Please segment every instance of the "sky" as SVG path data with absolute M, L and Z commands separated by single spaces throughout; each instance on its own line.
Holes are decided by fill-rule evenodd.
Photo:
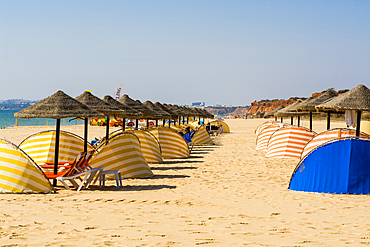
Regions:
M 0 0 L 0 100 L 19 98 L 34 100 L 43 99 L 60 90 L 75 98 L 86 90 L 101 98 L 107 95 L 112 95 L 119 84 L 123 84 L 123 92 L 134 99 L 156 101 L 183 105 L 202 100 L 208 105 L 222 104 L 227 105 L 249 105 L 253 100 L 272 99 L 287 99 L 291 97 L 309 97 L 313 93 L 332 88 L 336 90 L 353 88 L 360 84 L 370 87 L 370 0 L 345 1 L 339 0 L 233 0 L 180 0 L 94 1 L 70 0 L 58 1 Z

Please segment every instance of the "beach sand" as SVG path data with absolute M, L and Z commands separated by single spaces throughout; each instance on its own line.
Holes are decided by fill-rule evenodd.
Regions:
M 340 195 L 296 192 L 287 189 L 291 175 L 299 159 L 286 159 L 264 158 L 264 152 L 255 150 L 255 128 L 266 120 L 261 119 L 251 120 L 232 119 L 226 121 L 231 129 L 231 133 L 216 137 L 217 146 L 195 147 L 189 159 L 167 160 L 162 164 L 149 165 L 156 176 L 148 179 L 127 179 L 123 180 L 124 188 L 116 189 L 113 181 L 109 181 L 104 189 L 93 186 L 88 190 L 78 192 L 61 189 L 55 194 L 0 194 L 0 245 L 38 246 L 42 245 L 55 246 L 191 246 L 199 245 L 208 246 L 361 246 L 370 245 L 370 197 L 366 195 Z M 24 138 L 37 131 L 54 128 L 55 127 L 16 127 L 0 131 L 0 136 L 18 144 Z M 89 127 L 89 138 L 104 136 L 105 128 L 99 127 Z M 62 129 L 83 136 L 83 126 L 62 126 Z M 319 132 L 326 129 L 326 121 L 314 121 L 314 130 Z M 334 122 L 331 127 L 345 127 L 345 122 Z M 302 125 L 307 126 L 309 122 L 305 120 Z

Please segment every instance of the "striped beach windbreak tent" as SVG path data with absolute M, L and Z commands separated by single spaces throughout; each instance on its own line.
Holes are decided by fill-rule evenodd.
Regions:
M 222 126 L 223 132 L 224 133 L 230 133 L 230 129 L 226 122 L 220 120 L 217 120 L 209 122 L 210 125 L 220 126 L 218 127 Z
M 281 123 L 277 123 L 270 125 L 266 125 L 262 128 L 260 130 L 258 135 L 256 139 L 256 150 L 266 151 L 268 142 L 272 134 L 277 130 L 285 126 L 287 126 Z
M 131 133 L 135 134 L 138 138 L 140 143 L 141 150 L 145 159 L 148 163 L 162 163 L 163 161 L 161 152 L 161 148 L 159 143 L 155 136 L 148 131 L 144 130 L 140 130 L 132 129 L 130 130 L 126 130 L 127 133 Z M 116 131 L 111 133 L 111 136 L 121 133 L 122 133 L 122 130 L 118 130 Z
M 188 146 L 188 145 L 184 139 L 177 131 L 170 128 L 164 127 L 156 127 L 154 128 L 149 128 L 148 131 L 150 132 L 156 137 L 160 144 L 162 152 L 162 157 L 170 159 L 175 158 L 187 158 L 190 156 L 190 152 Z
M 49 131 L 44 131 L 33 134 L 22 141 L 18 146 L 25 152 L 38 164 L 49 162 L 54 162 L 55 150 L 56 131 L 52 130 L 47 130 Z M 59 153 L 59 163 L 64 162 L 73 162 L 79 153 L 84 151 L 84 140 L 79 136 L 69 132 L 63 131 L 60 132 Z M 87 151 L 93 150 L 93 147 L 88 143 L 87 147 Z
M 49 181 L 45 176 L 41 170 L 30 157 L 15 145 L 8 141 L 4 139 L 0 138 L 0 192 L 5 193 L 45 193 L 52 192 L 53 188 Z
M 267 151 L 265 157 L 286 158 L 300 158 L 303 149 L 310 139 L 314 137 L 317 134 L 313 131 L 302 127 L 290 126 L 286 126 L 275 131 L 271 136 L 268 142 Z
M 134 134 L 130 133 L 121 133 L 109 138 L 108 145 L 106 142 L 101 145 L 97 148 L 97 153 L 90 162 L 90 166 L 94 168 L 98 168 L 104 166 L 104 170 L 120 170 L 122 177 L 127 178 L 149 177 L 154 176 L 148 165 L 142 153 L 138 137 Z
M 260 135 L 258 134 L 262 131 L 261 130 L 271 125 L 275 124 L 279 124 L 282 122 L 274 121 L 268 121 L 266 122 L 265 122 L 259 125 L 254 132 L 256 133 L 254 134 Z
M 301 155 L 301 159 L 304 157 L 314 149 L 328 141 L 338 138 L 345 137 L 356 136 L 356 130 L 354 129 L 349 129 L 345 128 L 341 129 L 337 128 L 336 129 L 332 129 L 324 131 L 318 134 L 309 141 L 304 148 Z M 370 135 L 366 134 L 367 133 L 360 132 L 360 137 L 370 138 Z
M 192 139 L 192 141 L 194 144 L 195 145 L 214 145 L 214 143 L 212 139 L 210 137 L 204 126 L 201 126 L 195 133 Z

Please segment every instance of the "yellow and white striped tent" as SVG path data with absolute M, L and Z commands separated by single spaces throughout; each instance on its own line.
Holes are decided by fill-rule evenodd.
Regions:
M 126 132 L 130 133 L 134 133 L 139 139 L 141 150 L 145 159 L 148 163 L 161 163 L 163 162 L 160 144 L 159 143 L 155 136 L 148 131 L 144 130 L 139 130 L 133 129 L 131 130 L 126 130 Z M 122 130 L 118 130 L 116 131 L 111 133 L 110 136 L 113 136 L 117 134 L 122 133 Z
M 188 145 L 184 139 L 177 131 L 167 127 L 152 127 L 154 128 L 149 128 L 148 131 L 150 132 L 156 137 L 160 144 L 162 152 L 162 157 L 165 158 L 171 159 L 172 158 L 187 158 L 190 156 L 190 152 L 188 146 Z
M 53 188 L 49 181 L 42 172 L 41 170 L 34 162 L 31 158 L 15 145 L 8 141 L 0 138 L 0 192 L 5 193 L 45 193 L 52 192 Z
M 199 126 L 201 127 L 197 130 L 192 139 L 192 141 L 194 144 L 195 145 L 214 145 L 214 143 L 212 139 L 210 137 L 204 126 Z
M 227 126 L 226 122 L 220 120 L 217 120 L 209 122 L 210 125 L 218 126 L 218 127 L 222 126 L 223 132 L 224 133 L 230 133 L 230 129 L 228 125 Z
M 28 137 L 22 141 L 18 146 L 25 152 L 38 164 L 49 162 L 54 162 L 55 151 L 55 147 L 56 131 L 53 130 L 49 130 L 36 133 Z M 84 140 L 79 136 L 69 132 L 61 131 L 60 134 L 59 153 L 58 162 L 73 162 L 80 152 L 84 152 Z M 93 150 L 93 147 L 88 143 L 87 147 L 88 151 Z
M 104 166 L 104 170 L 120 170 L 122 177 L 127 178 L 149 177 L 154 176 L 148 165 L 142 153 L 138 137 L 134 134 L 130 133 L 122 133 L 115 135 L 108 140 L 108 144 L 104 143 L 97 148 L 97 153 L 91 161 L 90 164 L 91 167 L 96 168 Z

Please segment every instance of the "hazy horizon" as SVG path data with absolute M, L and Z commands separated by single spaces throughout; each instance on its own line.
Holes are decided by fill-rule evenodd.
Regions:
M 105 95 L 112 95 L 118 84 L 123 84 L 123 94 L 127 94 L 133 99 L 157 101 L 165 103 L 187 104 L 203 100 L 208 105 L 248 105 L 255 100 L 270 99 L 287 99 L 291 97 L 308 97 L 313 93 L 332 88 L 336 90 L 355 88 L 359 83 L 370 87 L 370 1 L 311 1 L 295 0 L 269 1 L 265 0 L 227 1 L 40 1 L 20 1 L 0 1 L 0 99 L 22 98 L 32 100 L 44 99 L 61 89 L 73 98 L 88 90 L 102 99 Z

